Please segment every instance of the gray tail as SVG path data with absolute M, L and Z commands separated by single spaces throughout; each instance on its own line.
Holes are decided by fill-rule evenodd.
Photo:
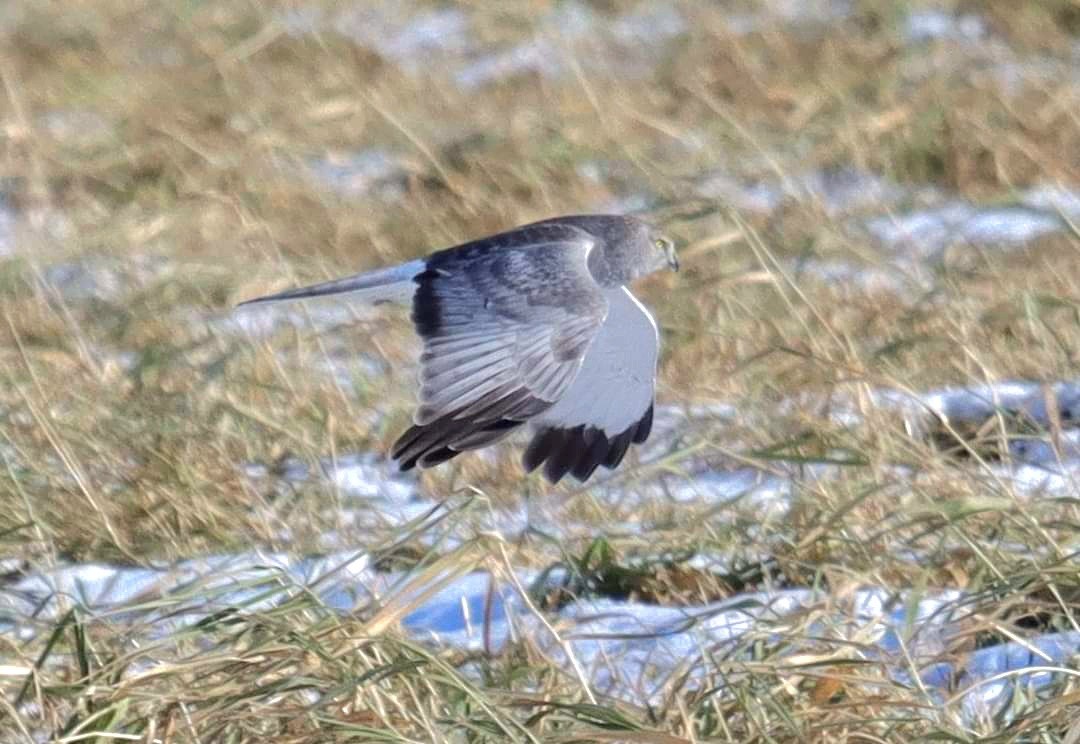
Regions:
M 245 301 L 238 304 L 237 308 L 258 304 L 314 298 L 342 294 L 355 294 L 357 298 L 375 303 L 386 302 L 406 302 L 410 300 L 416 288 L 413 279 L 426 269 L 426 261 L 418 259 L 400 265 L 358 274 L 340 279 L 323 282 Z

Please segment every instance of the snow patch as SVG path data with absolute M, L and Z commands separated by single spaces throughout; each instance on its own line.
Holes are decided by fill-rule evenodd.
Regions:
M 318 157 L 313 157 L 305 160 L 307 171 L 313 180 L 321 186 L 344 197 L 353 198 L 373 192 L 384 198 L 392 198 L 403 194 L 407 185 L 408 169 L 402 162 L 401 158 L 379 149 L 369 149 L 356 152 L 334 152 Z
M 950 247 L 967 244 L 1006 247 L 1021 246 L 1041 237 L 1062 231 L 1064 226 L 1058 215 L 1022 206 L 1002 207 L 979 207 L 963 201 L 953 201 L 940 206 L 897 215 L 872 218 L 865 224 L 869 233 L 887 249 L 923 259 L 937 259 Z
M 987 23 L 980 17 L 973 14 L 964 14 L 956 16 L 939 9 L 924 9 L 911 12 L 905 22 L 904 36 L 909 43 L 918 44 L 933 41 L 949 40 L 954 41 L 979 41 L 988 35 Z
M 485 571 L 458 577 L 434 577 L 422 586 L 410 583 L 411 575 L 376 573 L 365 555 L 344 552 L 310 559 L 252 552 L 186 561 L 168 567 L 126 568 L 98 564 L 71 565 L 31 574 L 9 576 L 0 587 L 0 608 L 5 616 L 0 632 L 23 639 L 49 631 L 51 623 L 72 605 L 114 624 L 129 624 L 160 638 L 170 629 L 206 620 L 216 612 L 265 610 L 301 593 L 318 598 L 329 610 L 346 613 L 391 602 L 418 603 L 402 620 L 404 630 L 420 640 L 466 650 L 497 651 L 526 636 L 554 660 L 583 673 L 593 690 L 641 704 L 661 704 L 671 686 L 706 688 L 723 683 L 711 670 L 713 659 L 726 658 L 737 663 L 752 644 L 784 641 L 786 656 L 814 654 L 879 663 L 899 683 L 909 683 L 913 672 L 942 699 L 960 689 L 963 713 L 973 723 L 999 713 L 1018 684 L 1045 689 L 1054 678 L 1045 668 L 1067 665 L 1080 649 L 1080 633 L 1059 633 L 988 647 L 963 655 L 951 650 L 964 634 L 967 597 L 958 591 L 896 592 L 871 586 L 839 597 L 809 589 L 753 592 L 698 606 L 667 607 L 601 598 L 579 598 L 553 613 L 546 623 L 533 613 L 512 582 L 495 580 Z M 529 571 L 519 573 L 516 583 L 527 587 L 539 575 Z M 1035 667 L 1031 673 L 990 680 L 998 674 Z M 559 639 L 549 634 L 551 626 L 558 627 Z

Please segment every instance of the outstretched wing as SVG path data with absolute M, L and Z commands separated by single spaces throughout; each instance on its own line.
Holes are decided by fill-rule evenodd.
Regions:
M 414 416 L 414 425 L 397 440 L 391 453 L 403 469 L 433 466 L 463 451 L 486 446 L 557 403 L 569 387 L 607 313 L 607 301 L 588 270 L 587 259 L 595 240 L 587 233 L 570 225 L 538 224 L 432 254 L 423 273 L 417 276 L 412 317 L 425 346 L 421 358 L 420 404 Z
M 581 482 L 588 479 L 600 464 L 611 470 L 621 462 L 630 446 L 645 442 L 651 432 L 658 345 L 657 327 L 652 317 L 626 287 L 607 292 L 609 310 L 601 329 L 587 352 L 580 371 L 569 388 L 557 403 L 535 418 L 538 428 L 523 457 L 524 466 L 530 472 L 543 464 L 545 477 L 556 483 L 568 472 Z

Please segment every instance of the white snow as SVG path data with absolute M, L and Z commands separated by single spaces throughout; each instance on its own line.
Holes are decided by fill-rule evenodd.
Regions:
M 907 17 L 905 25 L 905 38 L 910 43 L 920 43 L 936 40 L 976 41 L 985 37 L 988 32 L 985 21 L 980 17 L 973 14 L 951 15 L 943 10 L 930 8 L 914 11 Z
M 319 185 L 347 198 L 356 198 L 374 191 L 384 198 L 400 196 L 404 191 L 409 170 L 401 157 L 381 149 L 371 148 L 354 152 L 330 152 L 323 156 L 307 158 L 306 163 L 308 172 Z
M 871 218 L 865 225 L 869 233 L 885 247 L 895 251 L 902 251 L 916 258 L 933 259 L 952 246 L 970 244 L 1006 247 L 1023 245 L 1040 237 L 1062 231 L 1065 225 L 1057 214 L 1021 206 L 981 207 L 959 200 L 954 200 L 937 207 L 912 211 L 904 214 Z
M 377 571 L 363 553 L 338 549 L 326 555 L 306 558 L 258 551 L 135 568 L 96 564 L 66 565 L 43 571 L 15 564 L 0 587 L 0 632 L 25 640 L 50 631 L 52 622 L 73 605 L 106 623 L 133 627 L 153 638 L 221 611 L 264 611 L 302 593 L 316 597 L 330 612 L 376 612 L 388 602 L 411 608 L 401 616 L 401 627 L 419 641 L 494 654 L 511 642 L 524 639 L 572 673 L 583 672 L 591 690 L 644 704 L 661 704 L 675 686 L 706 688 L 724 684 L 712 666 L 717 658 L 739 663 L 754 643 L 784 643 L 783 654 L 794 659 L 823 656 L 874 663 L 898 683 L 926 685 L 938 702 L 955 699 L 957 714 L 973 724 L 1000 713 L 1019 683 L 1038 693 L 1056 677 L 1045 669 L 1067 665 L 1080 650 L 1080 632 L 1050 634 L 962 653 L 955 650 L 968 632 L 967 618 L 975 599 L 955 590 L 911 590 L 868 586 L 838 594 L 808 589 L 775 589 L 737 595 L 723 601 L 678 608 L 583 595 L 541 617 L 517 589 L 539 580 L 536 570 L 516 571 L 516 583 L 486 571 L 430 576 L 417 585 L 415 574 Z M 956 425 L 979 424 L 1000 411 L 1048 428 L 1056 421 L 1066 425 L 1055 443 L 1034 434 L 1011 442 L 1012 462 L 993 465 L 996 473 L 1031 493 L 1076 493 L 1076 475 L 1080 473 L 1080 429 L 1072 428 L 1080 415 L 1080 382 L 1005 381 L 993 385 L 947 388 L 912 395 L 887 390 L 873 391 L 869 401 L 903 416 L 936 415 Z M 707 469 L 629 485 L 596 489 L 595 498 L 609 505 L 612 515 L 665 500 L 676 505 L 745 503 L 763 520 L 786 513 L 795 483 L 835 478 L 835 466 L 799 467 L 788 476 L 742 467 L 727 471 Z M 393 473 L 393 465 L 373 455 L 349 455 L 320 461 L 317 468 L 339 493 L 342 522 L 363 530 L 404 523 L 431 512 L 438 504 L 422 494 L 414 476 Z M 690 411 L 662 408 L 656 420 L 669 437 L 694 416 L 724 420 L 737 413 L 726 406 L 699 406 Z M 298 460 L 288 460 L 272 468 L 254 462 L 244 469 L 255 480 L 274 477 L 293 482 L 312 478 L 309 466 Z M 480 529 L 517 535 L 529 525 L 529 515 L 524 510 L 490 511 Z M 725 570 L 730 561 L 697 556 L 699 570 Z M 576 527 L 550 520 L 553 534 L 568 533 Z M 856 412 L 846 411 L 847 424 L 858 425 Z M 545 585 L 567 578 L 562 568 Z M 452 535 L 443 548 L 464 544 Z
M 452 580 L 435 579 L 420 586 L 409 584 L 410 575 L 376 573 L 366 556 L 344 552 L 310 559 L 254 552 L 185 561 L 170 567 L 131 568 L 94 564 L 64 566 L 8 581 L 0 592 L 0 610 L 6 619 L 0 631 L 24 639 L 41 632 L 68 607 L 77 606 L 109 623 L 137 625 L 155 636 L 229 608 L 244 612 L 270 608 L 301 592 L 316 596 L 328 609 L 345 614 L 395 601 L 419 602 L 400 623 L 406 632 L 422 641 L 463 649 L 496 651 L 525 636 L 555 662 L 583 670 L 593 691 L 657 705 L 673 681 L 690 688 L 723 684 L 711 666 L 715 659 L 744 660 L 751 643 L 785 642 L 784 655 L 829 654 L 881 664 L 899 683 L 909 683 L 913 669 L 924 684 L 941 694 L 970 689 L 962 698 L 964 716 L 976 721 L 1007 702 L 1015 683 L 1044 687 L 1053 677 L 1046 671 L 982 682 L 1002 672 L 1066 664 L 1080 649 L 1080 633 L 1058 633 L 956 655 L 951 644 L 963 635 L 968 597 L 957 591 L 896 592 L 872 586 L 839 596 L 808 589 L 779 590 L 736 595 L 724 601 L 689 607 L 665 607 L 600 598 L 579 598 L 540 621 L 512 584 L 484 572 L 473 572 Z M 521 572 L 517 581 L 525 587 L 538 578 L 536 572 Z

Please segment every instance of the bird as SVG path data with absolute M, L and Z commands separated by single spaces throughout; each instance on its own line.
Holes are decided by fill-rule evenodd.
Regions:
M 421 340 L 419 401 L 410 426 L 396 441 L 389 452 L 402 471 L 435 466 L 465 452 L 488 447 L 528 423 L 533 432 L 521 458 L 526 473 L 542 467 L 544 477 L 554 485 L 568 474 L 583 484 L 601 466 L 613 471 L 632 445 L 644 444 L 652 430 L 659 336 L 655 319 L 629 289 L 631 282 L 658 271 L 679 268 L 674 241 L 642 218 L 613 214 L 583 214 L 552 217 L 440 250 L 420 259 L 241 302 L 237 307 L 346 294 L 373 304 L 396 303 L 411 306 L 411 319 Z

